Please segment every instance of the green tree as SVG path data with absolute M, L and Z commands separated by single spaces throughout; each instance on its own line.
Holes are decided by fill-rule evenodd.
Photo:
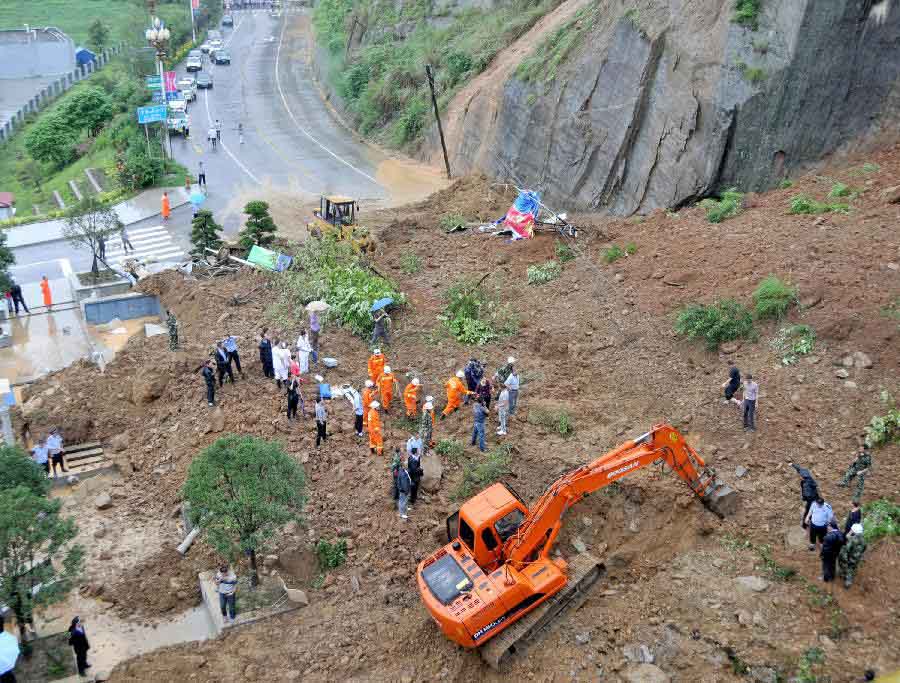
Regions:
M 71 161 L 74 156 L 77 139 L 77 132 L 70 126 L 65 117 L 58 112 L 52 112 L 41 117 L 31 128 L 25 137 L 25 147 L 29 154 L 36 160 L 51 163 L 58 167 L 62 166 Z
M 205 250 L 208 248 L 217 251 L 222 243 L 220 236 L 221 226 L 215 222 L 212 212 L 208 210 L 200 210 L 193 219 L 192 224 L 191 241 L 194 246 L 192 253 L 201 257 L 205 255 Z
M 75 91 L 64 103 L 60 108 L 59 113 L 74 131 L 86 129 L 91 136 L 95 136 L 106 122 L 112 118 L 114 112 L 113 99 L 100 87 L 91 87 Z
M 25 486 L 0 491 L 0 603 L 8 605 L 14 612 L 22 634 L 26 624 L 32 623 L 33 607 L 54 603 L 63 600 L 73 587 L 82 570 L 84 553 L 82 547 L 72 543 L 78 533 L 74 520 L 60 517 L 61 499 L 50 500 Z
M 306 477 L 300 464 L 284 451 L 280 443 L 249 436 L 227 435 L 203 450 L 191 463 L 183 490 L 184 499 L 189 503 L 192 520 L 201 527 L 212 547 L 223 556 L 234 562 L 242 554 L 249 554 L 251 569 L 251 586 L 258 586 L 257 554 L 265 549 L 278 529 L 289 521 L 298 519 L 305 501 Z
M 11 277 L 8 272 L 9 267 L 15 264 L 15 257 L 11 249 L 6 245 L 7 239 L 7 233 L 4 231 L 0 231 L 0 291 L 5 292 L 11 288 L 13 283 Z
M 244 227 L 239 236 L 239 244 L 249 250 L 252 246 L 257 245 L 265 247 L 272 244 L 277 228 L 269 213 L 269 205 L 263 201 L 251 201 L 246 204 L 244 212 L 249 216 Z
M 46 495 L 50 488 L 50 482 L 44 469 L 33 461 L 23 449 L 17 446 L 9 446 L 5 445 L 0 448 L 0 491 L 5 491 L 20 486 L 24 486 L 38 495 Z
M 97 19 L 88 26 L 88 45 L 95 51 L 101 51 L 107 46 L 110 31 L 108 26 L 99 19 Z
M 126 151 L 117 155 L 116 163 L 117 175 L 117 181 L 120 187 L 131 190 L 136 190 L 153 185 L 162 175 L 164 166 L 161 159 L 149 155 L 141 142 L 130 139 Z
M 106 261 L 101 258 L 101 245 L 122 228 L 122 224 L 117 215 L 112 209 L 102 204 L 95 197 L 87 197 L 74 208 L 73 215 L 68 216 L 62 229 L 63 237 L 76 247 L 86 247 L 92 252 L 93 258 L 91 271 L 95 280 L 99 274 L 98 261 L 103 262 L 106 267 L 110 268 Z

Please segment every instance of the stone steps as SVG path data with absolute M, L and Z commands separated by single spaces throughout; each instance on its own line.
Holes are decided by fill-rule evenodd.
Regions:
M 104 187 L 101 183 L 101 179 L 105 180 L 105 177 L 97 169 L 85 168 L 85 174 L 87 178 L 89 187 L 94 189 L 93 190 L 92 194 L 98 194 L 105 191 Z
M 66 205 L 62 197 L 58 191 L 54 190 L 53 192 L 53 196 L 59 209 L 65 209 Z

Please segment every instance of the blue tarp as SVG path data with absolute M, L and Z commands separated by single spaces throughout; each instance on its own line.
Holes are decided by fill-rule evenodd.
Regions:
M 95 60 L 96 56 L 93 52 L 87 49 L 82 47 L 77 49 L 75 53 L 76 63 L 79 66 L 90 63 Z
M 513 205 L 520 213 L 531 213 L 536 217 L 539 211 L 540 195 L 533 191 L 521 191 L 517 197 Z

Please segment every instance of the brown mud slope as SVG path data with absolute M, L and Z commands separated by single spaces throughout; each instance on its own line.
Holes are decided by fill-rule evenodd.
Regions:
M 749 666 L 759 681 L 792 676 L 805 649 L 821 647 L 832 681 L 851 680 L 869 666 L 883 671 L 900 666 L 900 621 L 891 597 L 900 591 L 897 541 L 873 547 L 852 591 L 818 583 L 819 565 L 802 541 L 798 479 L 787 461 L 809 465 L 841 518 L 849 507 L 850 492 L 835 486 L 885 388 L 898 395 L 898 323 L 881 312 L 900 292 L 897 231 L 900 153 L 896 149 L 877 157 L 878 171 L 834 170 L 832 177 L 864 191 L 849 215 L 789 216 L 789 198 L 802 191 L 822 199 L 832 184 L 821 177 L 805 177 L 789 190 L 748 198 L 746 211 L 721 225 L 709 225 L 698 207 L 637 222 L 584 217 L 579 258 L 565 265 L 561 278 L 539 288 L 525 285 L 527 267 L 553 256 L 553 236 L 515 245 L 476 234 L 445 235 L 437 225 L 443 212 L 487 220 L 504 214 L 512 189 L 469 178 L 417 205 L 381 215 L 378 269 L 396 276 L 413 305 L 395 316 L 395 340 L 387 355 L 399 375 L 415 370 L 443 405 L 440 383 L 474 353 L 494 366 L 511 353 L 520 359 L 524 379 L 520 411 L 507 440 L 515 448 L 510 482 L 531 501 L 557 476 L 660 421 L 672 421 L 742 495 L 738 515 L 722 522 L 702 508 L 672 474 L 650 467 L 576 506 L 568 518 L 558 549 L 569 557 L 582 542 L 605 561 L 610 571 L 582 608 L 561 620 L 537 646 L 513 662 L 509 675 L 537 680 L 650 680 L 656 666 L 677 682 L 748 680 L 734 673 Z M 278 542 L 279 561 L 291 584 L 308 588 L 311 604 L 300 612 L 231 632 L 220 641 L 168 648 L 118 666 L 114 681 L 506 680 L 442 637 L 420 606 L 414 580 L 415 563 L 437 547 L 462 468 L 446 461 L 442 490 L 419 503 L 405 524 L 390 507 L 387 459 L 373 460 L 352 434 L 349 408 L 333 404 L 328 447 L 315 451 L 313 422 L 290 427 L 283 418 L 284 398 L 261 378 L 253 340 L 270 299 L 262 276 L 243 274 L 214 282 L 182 283 L 176 275 L 158 278 L 149 285 L 180 318 L 187 350 L 170 354 L 165 337 L 133 340 L 104 376 L 83 364 L 58 373 L 31 391 L 39 395 L 51 382 L 59 385 L 40 422 L 80 423 L 91 436 L 108 440 L 121 433 L 128 446 L 119 456 L 128 475 L 122 505 L 159 520 L 178 541 L 172 514 L 190 457 L 224 431 L 279 437 L 308 470 L 311 492 L 304 526 L 287 529 Z M 673 335 L 673 311 L 685 302 L 731 296 L 747 302 L 758 281 L 772 273 L 798 284 L 805 311 L 789 316 L 817 329 L 816 352 L 787 368 L 768 345 L 778 325 L 758 324 L 759 339 L 715 354 Z M 472 351 L 450 340 L 437 320 L 443 291 L 455 278 L 491 272 L 488 280 L 521 317 L 520 332 L 503 343 Z M 211 338 L 228 332 L 242 335 L 246 380 L 221 392 L 221 412 L 207 409 L 196 368 Z M 103 596 L 150 616 L 176 607 L 153 597 L 195 569 L 196 560 L 162 562 L 155 555 L 148 564 L 153 577 L 137 590 L 123 581 Z M 759 431 L 743 433 L 736 409 L 720 400 L 728 359 L 760 378 Z M 342 363 L 328 380 L 362 382 L 367 351 L 361 340 L 328 326 L 323 349 Z M 348 538 L 349 561 L 321 582 L 310 564 L 310 548 L 317 538 Z M 897 498 L 897 447 L 879 449 L 865 496 Z M 551 404 L 573 414 L 577 431 L 568 440 L 528 421 L 529 412 Z M 781 582 L 747 543 L 770 545 L 773 562 L 796 570 L 798 578 Z M 437 438 L 467 438 L 471 419 L 465 412 L 438 424 Z M 611 244 L 636 243 L 637 253 L 608 266 L 599 256 Z M 836 373 L 840 359 L 854 350 L 868 354 L 873 366 Z M 413 276 L 403 276 L 399 261 L 406 252 L 417 253 L 424 267 Z M 389 416 L 387 446 L 400 445 L 406 432 Z M 764 577 L 760 593 L 747 590 L 745 576 Z M 229 297 L 248 293 L 249 303 L 231 307 Z M 468 447 L 464 459 L 477 460 L 478 452 Z

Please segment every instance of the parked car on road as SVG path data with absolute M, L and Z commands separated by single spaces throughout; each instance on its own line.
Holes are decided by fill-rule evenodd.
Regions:
M 185 67 L 188 72 L 194 72 L 201 71 L 203 67 L 202 57 L 189 57 L 186 63 L 186 67 Z
M 204 54 L 209 53 L 211 49 L 211 44 L 210 46 L 209 42 L 205 42 L 201 45 L 200 49 Z
M 185 112 L 187 108 L 187 100 L 182 98 L 183 99 L 177 99 L 169 100 L 168 104 L 169 112 Z
M 196 88 L 192 87 L 190 88 L 186 88 L 179 91 L 182 100 L 183 100 L 187 103 L 194 102 L 196 99 Z
M 197 81 L 197 89 L 209 89 L 213 88 L 213 81 L 210 75 L 205 73 L 200 73 L 202 74 L 198 74 Z
M 228 26 L 233 28 L 234 22 L 232 15 L 227 14 L 222 17 L 222 27 Z
M 214 63 L 218 65 L 221 64 L 231 64 L 230 54 L 224 49 L 220 49 L 216 51 L 214 59 Z
M 188 54 L 188 58 L 195 57 L 203 59 L 202 58 L 202 51 L 199 49 L 191 49 Z
M 209 52 L 211 53 L 222 48 L 225 45 L 221 39 L 212 39 L 208 41 L 210 47 Z
M 222 35 L 221 31 L 214 29 L 209 29 L 207 36 L 207 41 L 211 41 L 215 39 L 222 40 Z
M 189 130 L 190 124 L 190 117 L 185 111 L 171 111 L 171 108 L 167 118 L 167 126 L 170 132 L 179 133 L 183 135 Z

